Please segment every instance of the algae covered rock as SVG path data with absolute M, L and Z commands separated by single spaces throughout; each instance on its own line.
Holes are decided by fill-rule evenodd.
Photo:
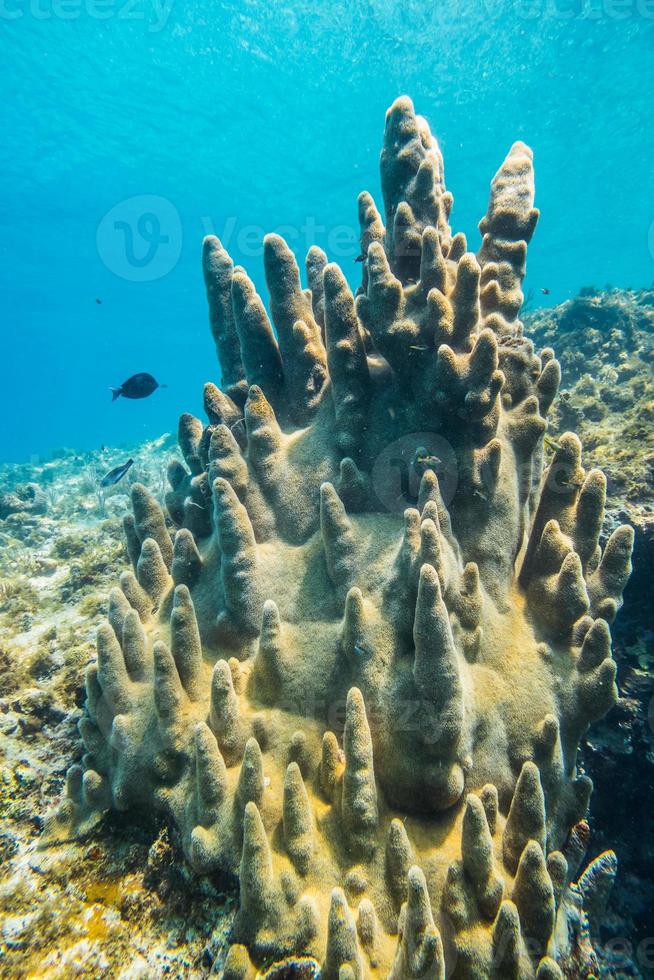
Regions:
M 13 491 L 0 492 L 0 520 L 5 519 L 11 515 L 24 513 L 29 514 L 44 514 L 47 510 L 47 499 L 41 488 L 36 483 L 18 484 Z
M 215 238 L 205 240 L 203 261 L 212 330 L 222 367 L 222 386 L 205 385 L 206 425 L 188 414 L 180 417 L 179 440 L 185 463 L 170 464 L 167 517 L 144 485 L 135 484 L 125 529 L 132 566 L 112 593 L 108 621 L 99 631 L 97 662 L 88 669 L 86 710 L 79 727 L 88 754 L 69 772 L 67 796 L 46 827 L 46 839 L 71 834 L 106 810 L 159 810 L 176 826 L 188 859 L 197 870 L 238 875 L 240 901 L 223 975 L 247 978 L 289 957 L 321 962 L 321 977 L 561 977 L 597 967 L 586 909 L 597 909 L 616 872 L 612 854 L 583 873 L 584 825 L 591 785 L 575 766 L 579 739 L 617 699 L 608 622 L 615 617 L 630 570 L 632 529 L 620 526 L 600 547 L 606 481 L 598 470 L 585 471 L 578 437 L 565 433 L 546 468 L 542 443 L 561 372 L 550 348 L 537 355 L 519 320 L 527 245 L 537 224 L 531 150 L 516 142 L 493 181 L 478 254 L 448 225 L 453 196 L 445 188 L 442 156 L 426 122 L 403 97 L 388 111 L 381 162 L 384 218 L 367 192 L 359 198 L 364 281 L 354 297 L 342 271 L 314 246 L 307 257 L 307 290 L 288 245 L 276 234 L 265 238 L 264 255 L 271 320 L 251 281 Z

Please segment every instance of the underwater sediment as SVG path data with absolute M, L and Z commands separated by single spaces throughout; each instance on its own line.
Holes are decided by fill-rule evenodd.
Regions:
M 528 242 L 537 224 L 531 151 L 516 142 L 494 179 L 477 255 L 449 227 L 452 197 L 445 187 L 441 153 L 426 123 L 402 97 L 388 111 L 381 161 L 384 219 L 366 192 L 359 199 L 363 280 L 355 298 L 341 270 L 315 247 L 308 254 L 306 291 L 293 255 L 279 235 L 265 238 L 264 255 L 272 324 L 251 282 L 214 237 L 205 241 L 203 258 L 211 325 L 223 374 L 222 388 L 205 385 L 207 425 L 187 414 L 180 419 L 179 444 L 186 464 L 171 463 L 165 511 L 139 482 L 132 486 L 133 515 L 124 524 L 132 566 L 111 594 L 108 621 L 98 630 L 97 661 L 87 671 L 85 713 L 79 724 L 87 755 L 68 772 L 66 798 L 46 824 L 45 842 L 80 833 L 110 809 L 135 814 L 158 811 L 175 826 L 193 868 L 238 877 L 240 900 L 222 973 L 228 978 L 248 978 L 291 956 L 320 964 L 321 977 L 584 977 L 599 971 L 593 943 L 616 870 L 615 854 L 606 851 L 584 869 L 590 780 L 577 770 L 578 741 L 617 700 L 610 632 L 631 567 L 632 529 L 618 526 L 600 548 L 607 485 L 601 471 L 583 469 L 581 441 L 565 432 L 545 467 L 544 436 L 561 373 L 551 348 L 537 354 L 519 319 Z

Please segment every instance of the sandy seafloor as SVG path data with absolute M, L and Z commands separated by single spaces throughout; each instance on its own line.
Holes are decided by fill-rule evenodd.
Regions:
M 185 863 L 168 828 L 134 815 L 107 818 L 83 839 L 42 850 L 37 847 L 43 816 L 61 795 L 66 769 L 82 755 L 76 725 L 82 711 L 84 667 L 94 658 L 94 633 L 107 608 L 107 596 L 127 561 L 122 542 L 121 516 L 127 511 L 130 482 L 137 479 L 163 497 L 166 463 L 177 452 L 173 437 L 165 436 L 138 447 L 108 448 L 89 453 L 61 450 L 46 461 L 0 467 L 0 567 L 0 976 L 8 978 L 116 977 L 120 978 L 201 977 L 217 969 L 236 903 L 234 883 L 196 877 Z M 588 293 L 552 311 L 538 311 L 527 316 L 539 347 L 554 345 L 563 363 L 562 395 L 554 416 L 552 434 L 574 427 L 585 443 L 585 466 L 598 465 L 608 472 L 610 494 L 607 527 L 627 518 L 637 531 L 636 572 L 627 592 L 625 608 L 614 631 L 622 698 L 608 718 L 592 730 L 580 758 L 597 785 L 592 805 L 593 854 L 611 845 L 618 851 L 620 870 L 604 937 L 606 976 L 639 975 L 617 969 L 619 946 L 625 944 L 644 976 L 653 976 L 654 954 L 645 943 L 654 933 L 654 831 L 650 817 L 654 800 L 654 633 L 652 629 L 652 573 L 654 554 L 654 291 Z M 102 496 L 97 478 L 131 456 L 136 461 L 127 478 Z M 27 510 L 16 510 L 16 500 L 2 493 L 24 494 Z

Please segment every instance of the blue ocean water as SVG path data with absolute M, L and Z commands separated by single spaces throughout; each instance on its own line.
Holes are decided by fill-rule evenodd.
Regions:
M 260 241 L 265 231 L 282 231 L 302 258 L 314 240 L 357 282 L 356 195 L 365 188 L 379 198 L 378 159 L 386 107 L 400 93 L 410 94 L 442 143 L 448 184 L 456 199 L 451 223 L 478 246 L 477 222 L 485 210 L 489 182 L 514 139 L 523 139 L 534 148 L 541 220 L 530 252 L 527 286 L 538 305 L 560 302 L 586 285 L 648 286 L 654 276 L 654 133 L 652 128 L 654 5 L 651 0 L 404 0 L 265 2 L 261 0 L 0 0 L 0 34 L 3 94 L 0 104 L 0 214 L 3 460 L 29 459 L 63 445 L 86 449 L 151 437 L 173 428 L 180 411 L 201 412 L 202 382 L 221 378 L 207 324 L 199 260 L 202 235 L 213 231 L 263 290 Z M 146 401 L 112 403 L 108 389 L 137 371 L 149 371 L 168 386 Z

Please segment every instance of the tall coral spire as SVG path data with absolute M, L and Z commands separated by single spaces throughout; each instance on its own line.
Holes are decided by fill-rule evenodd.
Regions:
M 371 853 L 374 848 L 378 822 L 377 794 L 374 777 L 372 742 L 362 695 L 358 689 L 353 688 L 348 692 L 344 738 L 345 766 L 343 781 L 342 811 L 345 830 L 352 850 L 364 854 Z
M 194 869 L 239 882 L 240 902 L 222 972 L 230 980 L 251 980 L 272 965 L 278 976 L 298 957 L 328 980 L 367 980 L 379 976 L 441 980 L 446 973 L 481 980 L 560 979 L 570 963 L 569 937 L 581 936 L 574 949 L 575 969 L 585 976 L 598 969 L 593 947 L 617 866 L 612 851 L 583 868 L 589 832 L 585 817 L 592 785 L 576 768 L 579 739 L 617 698 L 610 632 L 631 567 L 632 529 L 619 527 L 602 540 L 606 482 L 597 470 L 584 470 L 582 445 L 573 433 L 562 434 L 547 465 L 543 438 L 561 374 L 552 349 L 537 353 L 519 321 L 527 246 L 536 226 L 532 151 L 515 143 L 494 179 L 476 256 L 461 232 L 452 232 L 442 155 L 426 121 L 403 95 L 388 110 L 380 162 L 383 208 L 366 191 L 359 196 L 362 284 L 353 297 L 345 272 L 315 245 L 308 251 L 304 289 L 297 259 L 279 234 L 263 240 L 269 305 L 215 237 L 205 240 L 203 262 L 211 328 L 222 370 L 220 386 L 208 379 L 202 396 L 207 423 L 185 412 L 177 425 L 180 456 L 169 464 L 166 510 L 142 483 L 131 487 L 132 514 L 124 520 L 129 570 L 123 570 L 97 637 L 97 661 L 87 668 L 85 709 L 78 725 L 86 754 L 69 772 L 65 798 L 45 829 L 49 840 L 84 832 L 109 808 L 157 813 L 174 827 Z
M 414 627 L 415 656 L 413 675 L 418 690 L 427 703 L 433 706 L 432 725 L 426 724 L 420 736 L 438 753 L 449 753 L 455 749 L 461 737 L 464 713 L 463 692 L 460 669 L 451 630 L 447 608 L 443 600 L 438 575 L 431 565 L 425 564 L 421 567 Z
M 231 302 L 231 284 L 234 271 L 234 263 L 216 236 L 208 236 L 204 239 L 202 260 L 209 312 L 210 327 L 216 346 L 216 350 L 223 375 L 223 382 L 227 388 L 237 385 L 244 375 L 239 344 Z

